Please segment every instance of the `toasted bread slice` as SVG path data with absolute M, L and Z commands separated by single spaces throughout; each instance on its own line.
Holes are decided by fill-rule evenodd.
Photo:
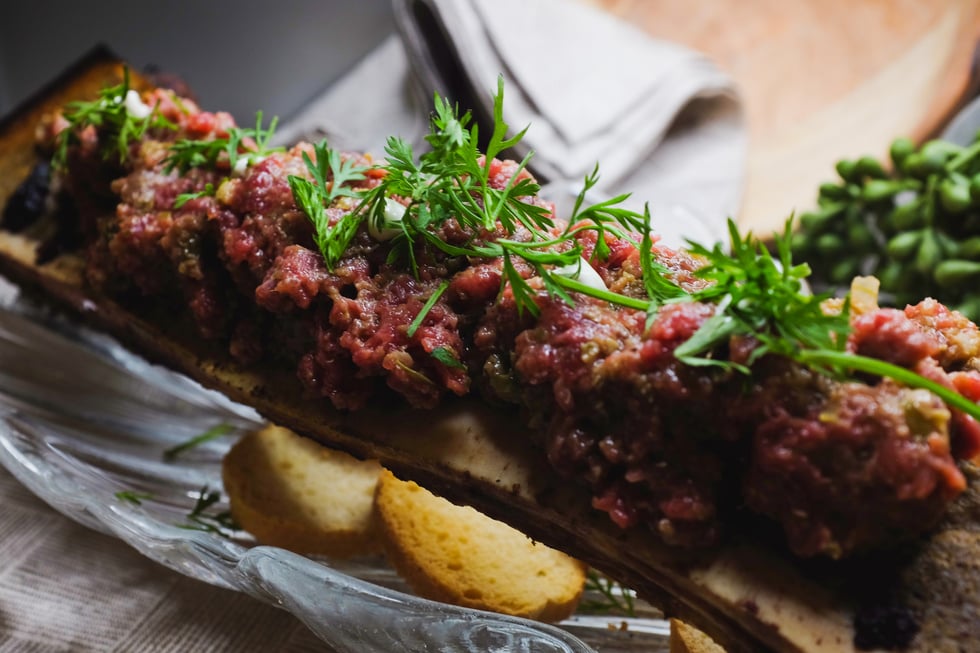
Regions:
M 419 595 L 444 602 L 546 621 L 560 621 L 573 613 L 583 592 L 587 566 L 565 554 L 532 540 L 522 533 L 467 506 L 457 506 L 409 481 L 402 481 L 386 470 L 381 476 L 377 491 L 377 509 L 387 552 L 393 565 Z
M 329 449 L 280 427 L 269 426 L 244 436 L 226 455 L 222 467 L 223 481 L 234 519 L 261 543 L 277 546 L 300 553 L 342 558 L 381 551 L 381 541 L 374 517 L 374 495 L 381 468 L 377 461 L 361 461 L 343 452 Z
M 671 615 L 697 625 L 732 652 L 764 650 L 822 652 L 853 651 L 857 642 L 868 648 L 903 645 L 909 652 L 956 651 L 957 641 L 980 642 L 980 493 L 980 474 L 972 464 L 962 466 L 970 486 L 930 537 L 887 555 L 836 566 L 807 566 L 752 529 L 730 535 L 723 546 L 704 552 L 681 551 L 665 546 L 646 529 L 621 530 L 592 508 L 588 491 L 555 475 L 543 453 L 527 446 L 533 439 L 513 414 L 497 411 L 473 398 L 446 403 L 436 411 L 419 411 L 404 407 L 342 414 L 324 403 L 305 400 L 295 375 L 237 365 L 224 350 L 205 342 L 164 308 L 135 308 L 94 292 L 85 285 L 80 254 L 70 251 L 40 266 L 37 261 L 43 224 L 19 234 L 0 232 L 0 273 L 75 312 L 88 323 L 107 330 L 135 350 L 253 407 L 274 422 L 362 458 L 376 458 L 400 477 L 412 479 L 454 501 L 471 504 L 492 517 L 503 520 L 537 540 L 560 549 L 609 575 Z M 23 164 L 34 148 L 24 130 L 32 134 L 47 107 L 71 98 L 72 90 L 104 86 L 105 61 L 79 68 L 0 123 L 0 207 L 27 172 Z M 874 639 L 887 628 L 909 620 L 917 628 L 897 633 L 897 638 Z
M 712 640 L 708 635 L 688 624 L 677 619 L 670 619 L 670 626 L 669 653 L 725 653 L 724 649 Z

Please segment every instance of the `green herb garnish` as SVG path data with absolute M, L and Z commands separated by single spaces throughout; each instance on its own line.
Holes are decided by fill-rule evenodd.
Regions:
M 151 499 L 153 495 L 148 493 L 138 492 L 130 490 L 124 490 L 115 493 L 115 497 L 120 500 L 130 503 L 137 506 L 142 505 L 142 501 Z
M 179 194 L 175 199 L 173 206 L 175 210 L 180 208 L 185 205 L 188 201 L 203 197 L 213 197 L 215 194 L 215 189 L 212 183 L 208 182 L 203 190 L 195 192 Z
M 438 361 L 447 367 L 466 370 L 466 366 L 462 363 L 453 351 L 445 347 L 436 347 L 430 352 L 430 356 Z
M 416 332 L 421 325 L 425 317 L 438 300 L 449 286 L 449 281 L 443 281 L 439 286 L 432 294 L 426 302 L 416 317 L 409 326 L 406 333 L 409 337 L 413 337 Z
M 877 359 L 845 352 L 847 336 L 850 330 L 847 301 L 839 313 L 824 314 L 821 304 L 829 295 L 810 295 L 802 292 L 802 281 L 810 272 L 807 264 L 793 265 L 790 251 L 791 225 L 788 221 L 784 234 L 775 238 L 780 261 L 778 265 L 763 244 L 749 235 L 742 238 L 731 219 L 728 226 L 732 237 L 732 254 L 725 254 L 718 245 L 711 250 L 691 242 L 691 251 L 707 258 L 707 264 L 696 273 L 715 283 L 693 294 L 690 299 L 717 303 L 717 311 L 692 337 L 674 351 L 678 359 L 690 365 L 709 365 L 750 373 L 748 367 L 712 355 L 714 349 L 736 335 L 754 337 L 759 343 L 750 356 L 749 364 L 768 354 L 784 356 L 808 367 L 840 377 L 855 371 L 892 379 L 909 387 L 925 389 L 936 395 L 949 406 L 980 420 L 980 406 L 962 395 L 908 369 Z
M 231 425 L 223 423 L 215 426 L 179 444 L 164 451 L 163 456 L 164 460 L 168 461 L 172 461 L 185 451 L 199 446 L 213 440 L 217 439 L 230 433 L 234 429 Z
M 328 269 L 332 270 L 339 261 L 363 221 L 363 216 L 357 211 L 345 212 L 333 225 L 326 212 L 341 197 L 356 198 L 360 196 L 347 184 L 364 179 L 368 168 L 358 165 L 351 159 L 344 159 L 338 151 L 328 147 L 324 140 L 314 146 L 315 162 L 304 152 L 303 159 L 314 181 L 291 174 L 288 179 L 296 204 L 309 218 L 314 228 L 314 240 L 326 263 Z
M 90 125 L 97 130 L 103 155 L 107 159 L 115 154 L 119 163 L 125 163 L 128 158 L 130 143 L 141 139 L 148 129 L 155 128 L 176 129 L 176 125 L 159 114 L 156 106 L 152 107 L 148 115 L 141 118 L 131 115 L 126 106 L 126 99 L 131 89 L 128 68 L 124 68 L 123 81 L 118 85 L 102 89 L 97 100 L 71 102 L 66 105 L 64 117 L 70 125 L 59 133 L 52 162 L 55 168 L 63 169 L 67 163 L 67 154 L 70 144 L 78 142 L 78 133 Z
M 283 151 L 282 147 L 270 147 L 270 143 L 278 123 L 278 117 L 273 117 L 268 127 L 263 127 L 263 112 L 256 113 L 256 124 L 254 128 L 231 127 L 227 137 L 208 139 L 180 139 L 170 144 L 168 156 L 164 160 L 164 172 L 168 174 L 175 169 L 182 175 L 192 168 L 215 168 L 220 160 L 226 160 L 230 169 L 234 170 L 241 156 L 247 157 L 252 161 L 278 151 Z M 254 141 L 254 147 L 248 143 L 247 139 Z
M 575 211 L 567 227 L 559 234 L 548 209 L 526 200 L 539 192 L 539 184 L 521 174 L 533 155 L 529 154 L 519 163 L 504 188 L 493 188 L 490 177 L 494 157 L 519 143 L 525 131 L 507 138 L 509 126 L 503 119 L 503 83 L 501 78 L 494 98 L 493 127 L 485 154 L 478 151 L 478 131 L 469 113 L 460 115 L 458 108 L 437 96 L 428 142 L 432 149 L 416 160 L 411 145 L 399 138 L 389 138 L 386 148 L 387 158 L 382 168 L 387 173 L 378 186 L 366 193 L 358 211 L 366 212 L 375 227 L 384 225 L 387 204 L 393 196 L 409 200 L 398 226 L 401 232 L 394 240 L 391 260 L 404 260 L 417 273 L 416 247 L 429 247 L 452 256 L 502 260 L 502 291 L 509 286 L 519 311 L 536 315 L 539 311 L 535 298 L 537 294 L 517 265 L 519 260 L 528 265 L 549 295 L 571 304 L 570 290 L 628 307 L 646 309 L 648 302 L 588 286 L 555 271 L 581 262 L 583 251 L 575 236 L 586 230 L 596 230 L 598 238 L 593 257 L 603 260 L 610 253 L 604 237 L 607 233 L 624 239 L 644 229 L 644 216 L 617 205 L 628 196 L 624 196 L 583 208 L 586 193 L 598 181 L 598 167 L 586 179 L 585 187 L 577 199 Z M 438 228 L 451 218 L 476 238 L 482 234 L 501 233 L 478 243 L 459 245 L 446 242 L 438 236 Z
M 579 608 L 589 612 L 600 612 L 604 613 L 615 612 L 630 617 L 636 617 L 635 600 L 635 592 L 623 586 L 617 582 L 593 569 L 589 569 L 585 584 L 585 590 L 595 592 L 601 595 L 601 600 L 583 600 Z
M 187 516 L 187 523 L 177 524 L 181 528 L 212 533 L 225 537 L 230 537 L 234 531 L 241 530 L 239 525 L 235 522 L 229 511 L 220 511 L 213 514 L 208 514 L 208 510 L 221 500 L 221 493 L 216 490 L 212 490 L 206 485 L 201 488 L 194 506 Z
M 707 263 L 694 274 L 713 283 L 692 294 L 690 299 L 715 304 L 718 310 L 691 338 L 675 350 L 675 357 L 689 365 L 711 365 L 736 368 L 747 373 L 747 367 L 736 365 L 728 360 L 700 357 L 735 335 L 752 336 L 759 342 L 748 360 L 748 365 L 766 354 L 776 354 L 796 359 L 803 350 L 843 350 L 850 327 L 847 311 L 825 314 L 821 304 L 829 295 L 812 295 L 803 293 L 803 280 L 809 275 L 809 265 L 793 265 L 789 245 L 791 222 L 787 222 L 784 234 L 775 238 L 779 259 L 774 259 L 767 248 L 750 234 L 742 237 L 733 221 L 729 220 L 732 254 L 725 253 L 718 244 L 710 250 L 697 243 L 690 243 L 690 251 L 705 258 Z

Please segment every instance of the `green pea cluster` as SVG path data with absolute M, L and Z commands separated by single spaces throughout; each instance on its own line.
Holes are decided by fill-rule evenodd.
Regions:
M 800 215 L 800 225 L 791 242 L 795 259 L 807 261 L 813 269 L 812 281 L 820 288 L 845 287 L 856 274 L 873 274 L 881 280 L 882 302 L 902 306 L 931 295 L 974 320 L 980 319 L 980 134 L 966 148 L 943 140 L 930 140 L 917 149 L 909 138 L 896 139 L 890 147 L 890 171 L 874 157 L 838 161 L 836 168 L 840 181 L 820 185 L 817 209 Z

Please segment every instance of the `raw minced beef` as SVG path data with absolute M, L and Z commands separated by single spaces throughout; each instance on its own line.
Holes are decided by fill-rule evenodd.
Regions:
M 976 421 L 949 409 L 931 394 L 885 381 L 839 382 L 772 355 L 755 362 L 751 376 L 679 363 L 674 353 L 716 309 L 692 302 L 665 305 L 647 329 L 647 314 L 578 295 L 573 307 L 546 294 L 528 266 L 517 265 L 536 293 L 539 316 L 519 311 L 508 287 L 501 291 L 501 261 L 455 257 L 416 246 L 417 272 L 390 257 L 392 243 L 375 241 L 362 227 L 335 267 L 329 271 L 314 243 L 311 223 L 295 204 L 287 176 L 310 177 L 302 156 L 315 156 L 308 143 L 270 154 L 237 176 L 219 161 L 218 170 L 165 171 L 163 161 L 173 138 L 207 139 L 225 136 L 233 124 L 228 114 L 201 112 L 192 101 L 177 102 L 163 90 L 145 97 L 179 128 L 153 132 L 131 146 L 129 167 L 108 166 L 98 154 L 96 131 L 89 128 L 71 149 L 66 184 L 89 242 L 88 275 L 92 284 L 123 297 L 146 296 L 182 303 L 203 337 L 227 340 L 230 354 L 246 364 L 290 365 L 310 397 L 346 410 L 368 409 L 379 394 L 394 392 L 416 407 L 432 408 L 450 396 L 478 392 L 488 401 L 516 404 L 537 435 L 537 444 L 559 474 L 590 486 L 594 504 L 622 528 L 649 527 L 672 545 L 705 546 L 717 541 L 731 515 L 747 508 L 778 520 L 796 553 L 838 556 L 927 530 L 965 485 L 954 458 L 976 455 L 980 436 Z M 848 348 L 911 368 L 974 399 L 980 399 L 980 378 L 975 363 L 980 347 L 978 327 L 928 299 L 903 311 L 880 309 L 856 317 Z M 591 263 L 610 291 L 645 297 L 639 253 L 631 241 L 606 236 L 611 255 Z M 696 257 L 654 243 L 653 256 L 688 291 L 703 287 Z M 503 232 L 471 233 L 451 219 L 440 227 L 445 242 L 491 241 Z M 490 184 L 503 189 L 519 168 L 513 161 L 490 161 Z M 744 364 L 756 343 L 745 337 L 730 340 L 726 355 Z M 409 326 L 445 280 L 445 290 L 411 334 Z M 333 223 L 354 206 L 344 199 L 327 211 Z M 596 245 L 594 230 L 578 235 L 588 258 Z M 383 173 L 373 169 L 357 187 L 372 188 Z M 47 139 L 65 126 L 55 118 L 49 126 Z M 176 207 L 178 195 L 204 193 Z M 541 198 L 526 199 L 551 209 Z

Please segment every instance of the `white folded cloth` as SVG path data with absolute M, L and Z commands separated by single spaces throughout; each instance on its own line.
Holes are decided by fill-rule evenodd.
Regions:
M 704 242 L 725 239 L 725 218 L 737 215 L 744 179 L 747 131 L 731 80 L 702 55 L 677 45 L 653 39 L 603 11 L 569 0 L 395 0 L 394 7 L 402 42 L 387 41 L 292 121 L 281 134 L 289 138 L 320 128 L 337 144 L 382 154 L 385 137 L 396 134 L 421 147 L 434 91 L 472 109 L 481 125 L 490 123 L 498 75 L 505 79 L 504 117 L 514 132 L 531 125 L 516 155 L 535 152 L 529 167 L 542 181 L 552 182 L 547 190 L 561 207 L 581 188 L 583 178 L 600 164 L 596 197 L 629 192 L 634 208 L 650 202 L 655 229 L 675 245 L 686 236 Z

